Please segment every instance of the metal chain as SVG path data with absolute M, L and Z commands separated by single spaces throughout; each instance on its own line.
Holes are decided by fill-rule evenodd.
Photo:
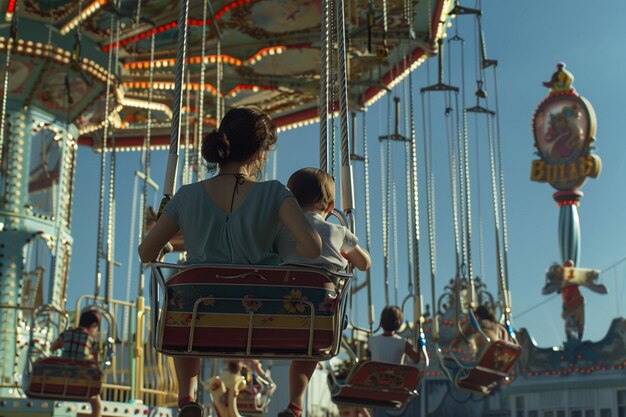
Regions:
M 408 293 L 413 294 L 412 259 L 413 243 L 411 236 L 413 228 L 413 220 L 411 200 L 412 200 L 412 189 L 410 185 L 410 174 L 406 178 L 406 201 L 407 223 L 407 271 Z M 413 116 L 408 113 L 408 106 L 409 96 L 411 93 L 408 89 L 408 82 L 404 81 L 404 94 L 403 107 L 405 126 L 405 138 L 410 134 L 410 119 Z M 410 145 L 410 140 L 405 141 L 405 168 L 407 174 L 411 172 Z M 405 57 L 405 68 L 407 67 L 406 62 L 406 54 Z
M 190 136 L 191 110 L 190 112 L 190 92 L 189 88 L 190 84 L 190 72 L 187 68 L 186 77 L 186 83 L 187 88 L 184 89 L 186 109 L 185 115 L 186 120 L 185 129 L 185 150 L 183 162 L 182 184 L 188 184 L 190 181 L 189 177 L 190 165 L 190 156 L 191 144 L 189 136 Z
M 107 226 L 107 270 L 105 286 L 105 305 L 108 306 L 110 301 L 113 297 L 114 277 L 115 229 L 115 213 L 116 209 L 115 196 L 116 158 L 116 153 L 115 134 L 112 130 L 111 135 L 111 148 L 110 161 L 108 215 Z M 120 23 L 118 19 L 116 23 L 116 37 L 115 41 L 118 45 L 120 36 Z M 119 62 L 119 48 L 115 48 L 113 62 Z M 118 64 L 113 69 L 116 80 L 118 75 Z
M 435 228 L 434 209 L 435 205 L 434 184 L 434 171 L 432 167 L 432 125 L 430 121 L 430 111 L 428 111 L 428 119 L 426 116 L 426 110 L 431 108 L 430 103 L 426 106 L 425 99 L 425 93 L 422 92 L 421 96 L 422 104 L 422 110 L 424 149 L 426 184 L 427 216 L 429 248 L 429 257 L 431 285 L 431 301 L 433 309 L 435 311 L 436 302 L 434 289 L 436 288 L 436 254 L 435 250 L 436 244 Z
M 394 272 L 394 304 L 398 306 L 398 291 L 399 283 L 398 264 L 399 266 L 398 257 L 398 242 L 397 235 L 398 237 L 397 229 L 398 231 L 397 224 L 397 199 L 396 186 L 395 181 L 392 185 L 392 216 L 393 238 Z
M 451 183 L 452 207 L 453 225 L 455 249 L 455 277 L 460 273 L 460 244 L 459 215 L 458 186 L 457 179 L 458 175 L 456 155 L 457 154 L 457 150 L 455 146 L 454 131 L 453 125 L 454 121 L 447 109 L 451 109 L 451 101 L 450 94 L 445 94 L 446 106 L 446 115 L 447 121 L 446 125 L 448 148 L 448 155 Z
M 105 190 L 106 182 L 105 178 L 106 164 L 106 153 L 109 124 L 109 116 L 111 85 L 111 71 L 114 48 L 110 48 L 108 52 L 107 73 L 107 80 L 105 92 L 105 102 L 104 121 L 102 137 L 102 143 L 100 167 L 99 211 L 98 220 L 97 240 L 96 263 L 96 280 L 94 294 L 94 298 L 97 299 L 99 295 L 101 280 L 101 274 L 100 270 L 101 266 L 102 244 L 104 225 L 104 218 Z M 110 18 L 109 40 L 109 44 L 113 44 L 113 38 L 114 20 L 112 15 Z
M 328 0 L 321 0 L 321 7 L 320 52 L 321 58 L 320 81 L 319 117 L 320 127 L 320 168 L 324 171 L 328 172 L 328 91 L 329 87 L 328 78 L 328 51 L 327 44 L 329 35 L 328 28 Z
M 337 29 L 338 35 L 337 39 L 338 45 L 338 55 L 339 77 L 338 87 L 339 91 L 340 123 L 340 141 L 341 167 L 348 167 L 350 164 L 349 139 L 348 100 L 347 63 L 346 46 L 346 27 L 344 15 L 345 11 L 344 0 L 337 0 L 337 15 L 338 13 Z
M 484 228 L 482 212 L 482 206 L 481 187 L 480 180 L 477 180 L 475 189 L 478 224 L 479 260 L 480 263 L 479 276 L 484 279 L 485 277 L 484 267 L 485 263 L 484 258 Z M 475 148 L 476 150 L 476 168 L 475 170 L 476 178 L 480 179 L 480 169 L 481 165 L 480 150 L 480 141 L 476 140 Z M 476 138 L 480 137 L 478 122 L 478 115 L 474 114 Z
M 487 128 L 488 132 L 489 154 L 490 163 L 491 185 L 494 220 L 497 268 L 500 299 L 505 300 L 505 295 L 504 293 L 506 286 L 503 269 L 500 240 L 501 227 L 499 213 L 500 213 L 498 197 L 497 176 L 497 171 L 495 157 L 494 138 L 491 121 L 491 116 L 487 114 Z
M 201 58 L 200 79 L 199 96 L 198 115 L 196 141 L 196 163 L 198 180 L 204 179 L 203 178 L 201 167 L 202 165 L 201 146 L 201 142 L 203 134 L 204 114 L 205 83 L 206 69 L 205 54 L 206 56 L 206 38 L 207 16 L 207 12 L 208 0 L 204 0 L 203 5 L 203 20 L 202 35 Z
M 180 0 L 179 7 L 179 17 L 177 27 L 179 31 L 177 43 L 177 50 L 175 72 L 175 81 L 174 100 L 172 122 L 170 133 L 170 141 L 169 154 L 173 161 L 172 165 L 168 162 L 163 194 L 167 196 L 172 196 L 176 188 L 176 166 L 180 147 L 181 121 L 183 80 L 185 72 L 185 65 L 187 42 L 187 22 L 189 11 L 189 7 L 188 0 Z
M 333 177 L 335 177 L 335 150 L 336 146 L 335 105 L 336 68 L 335 67 L 335 47 L 336 25 L 335 19 L 336 5 L 334 0 L 328 0 L 331 12 L 329 17 L 330 31 L 329 41 L 331 50 L 329 56 L 329 68 L 330 108 L 331 117 L 330 118 L 331 122 L 330 129 L 330 172 Z
M 364 170 L 365 204 L 365 223 L 366 245 L 368 253 L 371 253 L 371 228 L 370 205 L 370 194 L 369 171 L 369 161 L 367 136 L 366 115 L 367 110 L 363 110 L 363 142 Z M 373 328 L 374 319 L 372 311 L 371 275 L 370 269 L 366 273 L 366 277 L 368 285 L 367 295 L 368 299 L 368 320 L 371 332 Z
M 511 308 L 509 296 L 508 251 L 508 232 L 504 174 L 502 155 L 502 146 L 500 130 L 499 113 L 499 104 L 496 71 L 496 66 L 493 70 L 494 82 L 495 110 L 496 114 L 495 120 L 496 134 L 497 163 L 499 167 L 500 191 L 500 204 L 502 225 L 503 247 L 503 270 L 504 278 L 503 282 L 504 286 L 504 298 L 503 300 L 505 313 L 507 320 L 511 319 L 510 314 Z
M 146 211 L 148 202 L 148 180 L 151 174 L 151 143 L 152 115 L 153 89 L 149 89 L 148 94 L 148 99 L 149 103 L 147 117 L 146 133 L 144 139 L 142 150 L 144 163 L 144 180 L 142 194 L 142 198 L 140 206 L 140 215 L 142 220 L 140 223 L 140 236 L 142 235 L 147 225 L 147 215 Z M 151 36 L 150 57 L 150 62 L 149 85 L 152 85 L 154 81 L 154 67 L 155 45 L 156 31 L 153 31 Z M 143 263 L 140 266 L 140 281 L 138 287 L 138 295 L 142 297 L 144 290 L 144 284 Z
M 216 82 L 217 86 L 216 97 L 216 103 L 217 107 L 216 110 L 216 123 L 218 127 L 221 122 L 223 116 L 222 111 L 222 93 L 221 91 L 223 74 L 222 72 L 223 68 L 222 64 L 221 43 L 221 39 L 218 39 L 217 42 L 217 78 Z
M 415 292 L 414 305 L 414 324 L 417 331 L 414 332 L 415 339 L 423 333 L 422 323 L 423 315 L 421 301 L 420 266 L 419 257 L 419 241 L 420 237 L 419 222 L 419 207 L 417 154 L 415 136 L 415 123 L 414 116 L 413 89 L 412 70 L 408 75 L 409 81 L 410 100 L 409 107 L 409 111 L 412 116 L 410 125 L 411 157 L 412 167 L 410 175 L 412 186 L 412 209 L 415 217 L 414 224 L 413 247 L 413 270 Z M 434 324 L 433 331 L 439 327 L 435 316 L 433 322 Z
M 387 196 L 386 198 L 387 190 L 387 182 L 386 178 L 389 173 L 382 167 L 385 167 L 385 158 L 383 150 L 383 142 L 380 143 L 381 150 L 380 154 L 382 191 L 385 195 L 382 200 L 382 212 L 381 210 L 382 217 L 381 221 L 382 225 L 383 253 L 383 263 L 384 269 L 383 273 L 384 277 L 385 303 L 386 306 L 390 305 L 389 302 L 389 291 L 388 287 L 389 283 L 388 278 L 388 238 L 389 234 L 388 229 L 388 223 Z

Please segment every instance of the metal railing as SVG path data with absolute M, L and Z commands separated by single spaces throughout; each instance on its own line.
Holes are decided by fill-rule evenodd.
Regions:
M 107 308 L 116 319 L 116 329 L 112 333 L 115 340 L 116 352 L 112 359 L 111 367 L 105 372 L 101 397 L 104 401 L 127 402 L 136 402 L 151 406 L 175 406 L 177 399 L 177 385 L 173 363 L 171 359 L 155 351 L 150 345 L 153 329 L 151 323 L 151 308 L 146 306 L 144 297 L 138 297 L 134 302 L 110 300 Z M 85 295 L 78 299 L 76 306 L 76 312 L 91 304 L 104 304 L 104 298 Z M 123 332 L 117 328 L 121 323 Z

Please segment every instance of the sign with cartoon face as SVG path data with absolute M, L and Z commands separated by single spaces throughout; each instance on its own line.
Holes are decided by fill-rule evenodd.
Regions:
M 541 159 L 533 161 L 530 180 L 549 183 L 558 190 L 574 190 L 580 188 L 588 177 L 597 177 L 600 171 L 601 165 L 600 158 L 589 153 L 595 138 L 595 114 L 592 106 L 587 100 L 575 92 L 571 84 L 573 77 L 569 72 L 564 69 L 565 64 L 558 64 L 556 73 L 552 77 L 552 81 L 543 84 L 551 88 L 551 92 L 539 105 L 534 114 L 532 125 L 536 148 Z

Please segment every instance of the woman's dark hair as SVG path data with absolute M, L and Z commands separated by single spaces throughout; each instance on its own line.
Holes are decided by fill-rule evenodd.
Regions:
M 99 328 L 100 326 L 100 320 L 99 316 L 96 311 L 92 310 L 88 310 L 81 313 L 81 315 L 79 321 L 79 327 L 83 327 L 87 328 L 91 327 L 94 323 L 98 325 Z
M 258 108 L 254 107 L 237 107 L 228 111 L 221 121 L 218 130 L 214 130 L 203 138 L 202 142 L 201 153 L 208 165 L 209 171 L 215 171 L 218 165 L 229 161 L 242 163 L 247 161 L 260 149 L 268 152 L 276 142 L 277 138 L 276 128 L 270 117 Z
M 384 331 L 389 332 L 393 332 L 397 331 L 400 327 L 402 323 L 403 319 L 403 313 L 401 309 L 397 306 L 387 306 L 382 310 L 381 315 L 380 324 Z
M 483 305 L 479 305 L 475 310 L 475 314 L 478 318 L 495 322 L 495 317 L 492 311 L 487 307 Z

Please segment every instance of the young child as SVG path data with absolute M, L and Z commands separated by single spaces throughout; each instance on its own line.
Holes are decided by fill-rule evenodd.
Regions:
M 420 361 L 420 353 L 416 351 L 409 340 L 403 338 L 396 334 L 402 323 L 403 319 L 403 312 L 398 306 L 386 306 L 381 313 L 380 325 L 383 330 L 383 335 L 369 336 L 368 345 L 372 361 L 377 361 L 402 364 L 405 354 L 416 363 Z
M 350 261 L 357 269 L 366 270 L 370 268 L 371 263 L 369 254 L 359 246 L 357 237 L 343 226 L 327 222 L 326 219 L 334 208 L 334 198 L 335 190 L 333 178 L 323 170 L 312 168 L 304 168 L 294 173 L 289 179 L 287 186 L 294 195 L 310 223 L 322 238 L 322 253 L 317 259 L 308 259 L 300 256 L 295 252 L 293 239 L 285 229 L 280 233 L 276 241 L 276 246 L 283 264 L 295 264 L 317 266 L 333 272 L 339 272 L 345 270 Z M 316 361 L 292 361 L 290 369 L 290 402 L 287 408 L 279 413 L 277 417 L 301 417 L 305 390 L 317 365 Z
M 334 202 L 335 187 L 333 178 L 323 170 L 315 168 L 303 168 L 292 174 L 288 181 L 287 186 L 294 195 L 310 223 L 322 238 L 322 253 L 317 259 L 311 259 L 300 256 L 296 251 L 293 239 L 289 233 L 284 229 L 279 233 L 276 244 L 282 264 L 298 264 L 321 267 L 332 272 L 340 272 L 345 270 L 349 262 L 360 270 L 366 270 L 370 268 L 370 258 L 368 253 L 358 245 L 358 238 L 344 226 L 328 222 L 326 219 L 334 208 Z
M 98 362 L 98 345 L 95 337 L 98 332 L 100 325 L 100 319 L 98 315 L 95 311 L 89 310 L 82 313 L 79 320 L 79 327 L 65 331 L 59 337 L 50 347 L 51 350 L 55 350 L 62 349 L 62 357 L 69 359 Z M 92 410 L 91 417 L 101 417 L 101 400 L 99 394 L 89 399 Z

